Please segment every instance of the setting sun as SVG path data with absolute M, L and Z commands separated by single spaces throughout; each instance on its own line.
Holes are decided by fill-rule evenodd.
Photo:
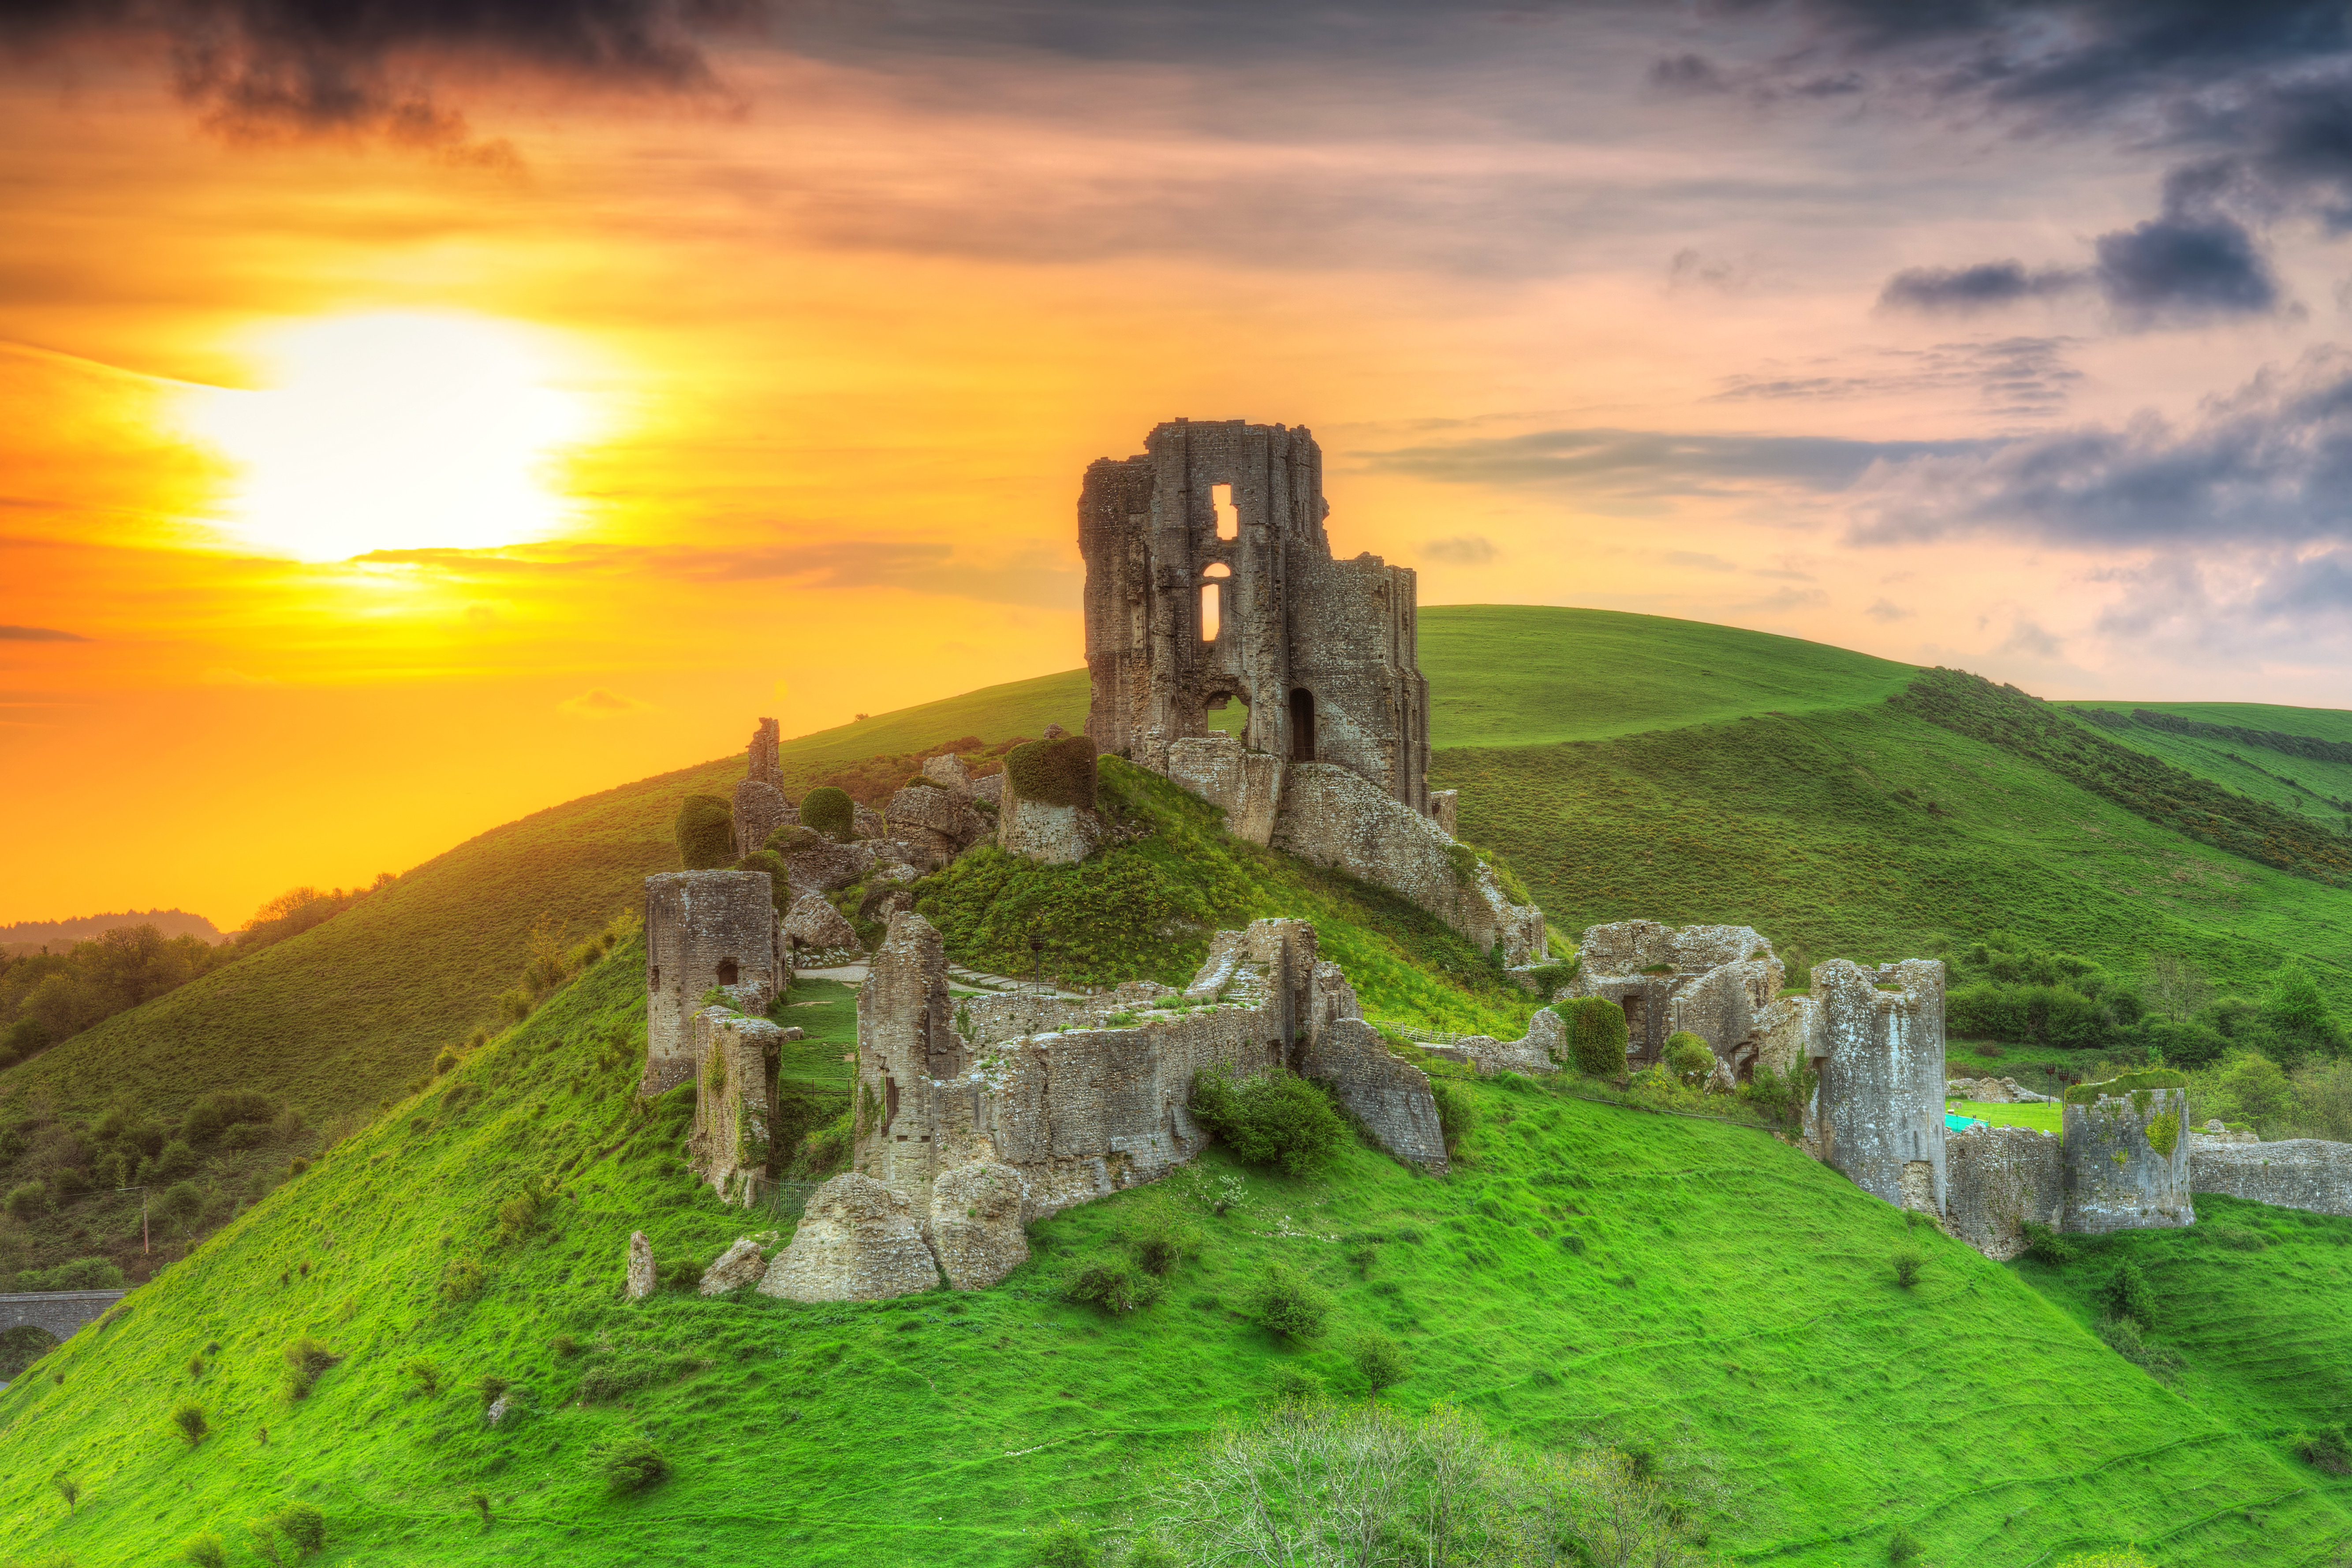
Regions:
M 483 548 L 544 537 L 564 525 L 572 509 L 549 480 L 558 450 L 587 435 L 592 422 L 586 399 L 556 384 L 560 353 L 541 335 L 513 323 L 464 314 L 373 313 L 325 319 L 279 329 L 259 341 L 256 353 L 272 372 L 265 390 L 205 389 L 194 395 L 189 424 L 237 466 L 238 477 L 221 520 L 237 541 L 262 551 L 311 560 L 336 560 L 379 549 Z

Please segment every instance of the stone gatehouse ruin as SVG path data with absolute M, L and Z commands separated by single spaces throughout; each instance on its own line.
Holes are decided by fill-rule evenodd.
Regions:
M 765 1012 L 790 985 L 793 966 L 772 897 L 772 879 L 763 871 L 698 870 L 657 874 L 646 879 L 644 917 L 646 947 L 647 1053 L 639 1094 L 656 1095 L 693 1077 L 696 1068 L 693 1020 L 714 988 L 727 994 L 735 1007 L 751 1016 Z

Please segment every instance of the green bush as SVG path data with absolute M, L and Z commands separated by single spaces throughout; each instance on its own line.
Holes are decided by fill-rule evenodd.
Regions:
M 1887 1551 L 1887 1561 L 1896 1568 L 1902 1568 L 1916 1560 L 1922 1552 L 1921 1546 L 1906 1529 L 1898 1528 L 1889 1541 Z
M 192 1226 L 201 1218 L 205 1206 L 205 1193 L 194 1180 L 184 1180 L 169 1187 L 154 1202 L 154 1212 L 163 1218 L 184 1226 Z
M 510 1379 L 498 1373 L 487 1373 L 477 1380 L 476 1391 L 485 1410 L 494 1405 L 514 1386 Z
M 1065 1516 L 1033 1530 L 1023 1546 L 1020 1563 L 1023 1568 L 1096 1568 L 1104 1561 L 1091 1530 L 1083 1521 Z
M 1350 1348 L 1350 1359 L 1375 1397 L 1411 1374 L 1411 1368 L 1402 1347 L 1387 1336 L 1375 1331 L 1369 1331 L 1356 1337 Z
M 1474 1098 L 1459 1085 L 1442 1079 L 1433 1079 L 1431 1088 L 1438 1116 L 1444 1145 L 1449 1159 L 1456 1156 L 1464 1141 L 1475 1130 L 1477 1113 Z
M 1700 1036 L 1685 1031 L 1679 1031 L 1667 1037 L 1661 1059 L 1662 1065 L 1686 1088 L 1701 1088 L 1713 1077 L 1717 1065 L 1717 1057 Z
M 1264 1279 L 1255 1287 L 1249 1299 L 1249 1315 L 1263 1327 L 1279 1336 L 1297 1342 L 1318 1336 L 1323 1331 L 1331 1302 L 1326 1293 L 1286 1266 L 1278 1263 L 1272 1265 Z
M 10 1064 L 46 1047 L 49 1042 L 48 1031 L 38 1020 L 29 1017 L 17 1019 L 0 1039 L 0 1056 L 5 1056 Z
M 2063 1236 L 2046 1225 L 2026 1220 L 2021 1228 L 2026 1239 L 2025 1255 L 2042 1262 L 2053 1266 L 2064 1266 L 2075 1258 L 2075 1248 Z
M 121 1268 L 107 1258 L 92 1257 L 68 1260 L 46 1269 L 20 1271 L 15 1278 L 14 1289 L 22 1291 L 101 1289 L 121 1289 L 125 1281 Z
M 304 1335 L 287 1344 L 282 1353 L 288 1368 L 284 1385 L 289 1398 L 298 1400 L 306 1397 L 320 1375 L 342 1359 L 314 1337 Z
M 194 1148 L 183 1139 L 167 1142 L 156 1157 L 147 1180 L 153 1183 L 166 1183 L 187 1177 L 196 1171 L 199 1162 Z
M 201 1406 L 191 1402 L 183 1402 L 172 1410 L 171 1420 L 191 1448 L 201 1444 L 210 1431 L 205 1414 Z
M 45 1215 L 50 1210 L 50 1196 L 47 1185 L 39 1182 L 27 1182 L 11 1188 L 5 1203 L 10 1215 L 20 1222 L 29 1222 Z
M 1187 1257 L 1197 1257 L 1203 1240 L 1200 1228 L 1169 1204 L 1140 1205 L 1127 1217 L 1122 1233 L 1139 1264 L 1147 1272 L 1162 1278 L 1171 1273 Z
M 323 1514 L 316 1507 L 301 1502 L 289 1502 L 269 1516 L 265 1522 L 268 1528 L 284 1537 L 299 1556 L 308 1556 L 323 1550 L 326 1541 L 326 1523 Z
M 667 1479 L 671 1471 L 667 1462 L 649 1440 L 638 1437 L 621 1439 L 595 1452 L 594 1464 L 613 1490 L 627 1493 L 645 1491 Z
M 855 803 L 845 791 L 835 786 L 824 785 L 809 791 L 800 803 L 799 813 L 802 825 L 836 841 L 845 842 L 855 836 Z
M 438 1366 L 428 1359 L 420 1357 L 411 1359 L 401 1367 L 402 1373 L 425 1397 L 436 1397 L 442 1386 L 442 1374 Z
M 486 1279 L 485 1271 L 478 1261 L 469 1257 L 462 1256 L 451 1259 L 445 1266 L 437 1284 L 437 1291 L 444 1300 L 455 1304 L 469 1300 L 480 1291 Z
M 196 1568 L 225 1568 L 227 1559 L 225 1546 L 217 1535 L 207 1532 L 190 1538 L 181 1548 L 181 1558 Z
M 194 1148 L 201 1148 L 217 1139 L 230 1126 L 238 1123 L 268 1123 L 278 1116 L 278 1103 L 268 1095 L 251 1091 L 231 1090 L 205 1094 L 192 1104 L 184 1118 L 179 1137 Z
M 1008 787 L 1018 799 L 1045 805 L 1089 808 L 1096 806 L 1098 783 L 1097 758 L 1092 741 L 1081 732 L 1053 741 L 1036 741 L 1015 748 L 1005 755 L 1005 773 Z
M 2112 1350 L 2158 1378 L 2170 1378 L 2181 1369 L 2180 1357 L 2168 1348 L 2147 1341 L 2145 1337 L 2142 1324 L 2128 1317 L 2116 1317 L 2102 1321 L 2096 1327 L 2100 1339 Z
M 1562 988 L 1574 980 L 1580 968 L 1580 959 L 1572 957 L 1567 961 L 1552 963 L 1535 966 L 1526 973 L 1526 978 L 1535 985 L 1537 994 L 1549 1001 Z
M 1621 1006 L 1602 997 L 1580 997 L 1556 1004 L 1554 1009 L 1566 1023 L 1570 1052 L 1577 1069 L 1588 1076 L 1613 1079 L 1624 1074 L 1629 1039 L 1625 1014 Z
M 1291 1175 L 1303 1175 L 1322 1168 L 1337 1154 L 1347 1138 L 1347 1128 L 1320 1090 L 1307 1081 L 1277 1068 L 1237 1081 L 1222 1067 L 1196 1076 L 1190 1102 L 1193 1114 L 1246 1163 L 1278 1166 Z
M 724 868 L 735 858 L 730 803 L 720 796 L 694 794 L 684 798 L 674 824 L 674 836 L 683 868 L 690 870 Z
M 1914 1288 L 1917 1284 L 1926 1261 L 1924 1255 L 1915 1249 L 1906 1248 L 1897 1252 L 1892 1259 L 1895 1281 L 1899 1287 L 1907 1289 Z
M 793 896 L 788 864 L 775 849 L 763 847 L 745 856 L 736 863 L 736 870 L 764 872 L 771 878 L 772 900 L 779 913 L 788 913 Z
M 1163 1288 L 1161 1280 L 1131 1258 L 1113 1253 L 1097 1258 L 1078 1267 L 1065 1279 L 1060 1292 L 1065 1300 L 1075 1303 L 1093 1305 L 1115 1315 L 1142 1309 L 1157 1300 Z
M 2338 1476 L 2352 1475 L 2352 1426 L 2339 1425 L 2298 1435 L 2293 1446 L 2298 1458 L 2328 1474 Z
M 2119 1265 L 2107 1283 L 2096 1292 L 2096 1299 L 2115 1318 L 2130 1320 L 2143 1329 L 2154 1328 L 2158 1318 L 2155 1292 L 2137 1264 L 2127 1259 Z
M 498 1213 L 499 1240 L 510 1244 L 528 1235 L 536 1226 L 546 1201 L 536 1189 L 525 1189 L 501 1204 Z

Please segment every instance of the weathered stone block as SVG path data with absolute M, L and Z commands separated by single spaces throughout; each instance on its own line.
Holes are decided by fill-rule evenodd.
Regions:
M 1458 815 L 1460 792 L 1457 788 L 1430 792 L 1430 816 L 1444 832 L 1453 837 L 1459 837 Z
M 1178 784 L 1224 810 L 1226 830 L 1237 837 L 1260 846 L 1270 844 L 1276 828 L 1284 773 L 1284 761 L 1274 753 L 1247 751 L 1236 738 L 1220 732 L 1178 740 L 1168 747 L 1168 776 Z
M 1538 1010 L 1530 1019 L 1528 1035 L 1512 1042 L 1499 1042 L 1488 1037 L 1472 1036 L 1456 1041 L 1451 1050 L 1475 1067 L 1482 1076 L 1492 1076 L 1507 1070 L 1530 1076 L 1556 1072 L 1570 1055 L 1564 1021 L 1549 1007 Z
M 853 831 L 861 841 L 886 838 L 888 831 L 885 816 L 861 802 L 853 802 Z
M 2262 1142 L 2249 1132 L 2216 1138 L 2195 1136 L 2189 1154 L 2190 1184 L 2193 1192 L 2223 1194 L 2280 1206 L 2335 1215 L 2352 1215 L 2352 1143 L 2305 1139 Z
M 1030 1257 L 1024 1229 L 1024 1181 L 1020 1172 L 1002 1163 L 976 1163 L 943 1172 L 933 1184 L 929 1211 L 929 1236 L 937 1260 L 950 1287 L 958 1290 L 980 1289 L 997 1283 Z
M 866 843 L 836 844 L 813 834 L 798 837 L 782 853 L 788 870 L 793 903 L 811 894 L 836 891 L 863 880 L 875 862 L 875 850 Z
M 696 1068 L 690 1020 L 712 987 L 726 987 L 746 1012 L 763 1012 L 790 983 L 791 972 L 773 905 L 771 876 L 759 871 L 704 870 L 656 874 L 645 879 L 645 926 L 647 952 L 647 1058 L 639 1092 L 656 1095 L 690 1078 Z
M 699 1294 L 707 1298 L 761 1281 L 766 1270 L 766 1264 L 760 1244 L 749 1238 L 740 1238 L 706 1269 L 699 1283 Z
M 1102 821 L 1093 809 L 1022 800 L 1016 795 L 1007 795 L 1001 809 L 997 843 L 1007 852 L 1050 864 L 1074 863 L 1084 859 L 1100 847 L 1105 836 Z
M 937 1266 L 919 1230 L 913 1210 L 904 1195 L 879 1182 L 854 1172 L 830 1179 L 813 1194 L 790 1244 L 774 1256 L 758 1287 L 761 1293 L 804 1301 L 877 1300 L 935 1289 L 940 1281 Z
M 796 900 L 784 921 L 782 929 L 785 938 L 801 949 L 826 951 L 863 947 L 856 930 L 830 901 L 817 893 L 809 893 Z
M 1947 1199 L 1945 1162 L 1943 964 L 1934 960 L 1912 960 L 1870 972 L 1846 960 L 1834 960 L 1812 969 L 1811 992 L 1819 1017 L 1811 1047 L 1820 1079 L 1807 1137 L 1819 1157 L 1888 1204 L 1943 1211 Z
M 2122 1229 L 2179 1227 L 2194 1224 L 2187 1089 L 2179 1088 L 2141 1089 L 2063 1106 L 2067 1231 L 2095 1234 Z
M 1297 1066 L 1301 1075 L 1329 1083 L 1337 1098 L 1372 1134 L 1385 1151 L 1400 1160 L 1442 1174 L 1450 1168 L 1435 1104 L 1426 1073 L 1394 1056 L 1372 1026 L 1360 1018 L 1345 1018 L 1333 1021 L 1301 1048 Z
M 921 767 L 922 775 L 934 780 L 960 799 L 968 799 L 973 792 L 971 776 L 961 758 L 953 754 L 940 754 L 925 759 Z
M 632 1232 L 629 1242 L 625 1296 L 625 1300 L 632 1301 L 641 1300 L 652 1296 L 657 1286 L 655 1261 L 649 1240 L 642 1231 Z
M 2061 1139 L 2031 1129 L 1982 1125 L 1947 1137 L 1945 1226 L 1948 1233 L 1997 1261 L 2021 1254 L 2026 1243 L 2022 1227 L 2028 1221 L 2057 1229 L 2064 1225 L 2064 1160 Z
M 774 829 L 796 819 L 793 805 L 777 785 L 763 780 L 747 778 L 735 786 L 732 796 L 731 819 L 735 853 L 740 858 L 762 847 Z

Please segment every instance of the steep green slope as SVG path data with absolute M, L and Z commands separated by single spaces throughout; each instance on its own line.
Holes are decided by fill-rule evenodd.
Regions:
M 2352 760 L 2304 754 L 2261 742 L 2274 733 L 2352 748 L 2352 715 L 2326 710 L 2280 708 L 2252 704 L 2133 704 L 2074 702 L 2059 705 L 2095 719 L 2105 737 L 2284 810 L 2315 818 L 2335 832 L 2352 832 Z M 2251 731 L 2252 736 L 2177 731 L 2133 720 L 2134 713 L 2149 710 L 2212 729 Z
M 1419 659 L 1432 691 L 1432 745 L 1441 748 L 1534 745 L 1727 721 L 1766 712 L 1799 713 L 1874 703 L 1900 689 L 1914 668 L 1818 643 L 1721 626 L 1619 612 L 1521 605 L 1425 606 L 1419 614 Z
M 1529 1442 L 1604 1434 L 1643 1447 L 1686 1441 L 1721 1456 L 1739 1508 L 1716 1530 L 1733 1562 L 1875 1563 L 1903 1528 L 1937 1562 L 2024 1566 L 2085 1545 L 2155 1542 L 2166 1565 L 2317 1562 L 2352 1529 L 2345 1495 L 2234 1424 L 2242 1412 L 2181 1398 L 2121 1360 L 2006 1269 L 1923 1230 L 1761 1131 L 1596 1106 L 1518 1080 L 1467 1085 L 1484 1117 L 1455 1177 L 1433 1182 L 1358 1148 L 1320 1180 L 1244 1174 L 1247 1201 L 1220 1217 L 1202 1200 L 1231 1166 L 1213 1151 L 1199 1174 L 1071 1211 L 1034 1228 L 1042 1257 L 990 1292 L 819 1306 L 666 1292 L 635 1308 L 617 1301 L 628 1233 L 646 1229 L 659 1258 L 706 1258 L 756 1224 L 691 1185 L 675 1156 L 690 1088 L 646 1110 L 629 1095 L 643 1025 L 638 950 L 625 947 L 426 1092 L 351 1140 L 0 1395 L 0 1551 L 100 1568 L 167 1560 L 194 1533 L 216 1531 L 244 1563 L 243 1522 L 293 1500 L 326 1516 L 329 1563 L 764 1562 L 1011 1563 L 1025 1530 L 1070 1507 L 1110 1518 L 1134 1492 L 1131 1468 L 1266 1397 L 1285 1367 L 1355 1394 L 1342 1349 L 1351 1331 L 1377 1326 L 1404 1343 L 1413 1373 L 1391 1396 L 1410 1405 L 1449 1396 Z M 1204 1237 L 1159 1306 L 1116 1320 L 1057 1302 L 1050 1286 L 1140 1208 L 1179 1205 Z M 1325 1334 L 1287 1350 L 1235 1311 L 1277 1258 L 1336 1298 Z M 672 1478 L 640 1496 L 610 1492 L 595 1455 L 623 1436 L 651 1441 Z M 310 1334 L 341 1358 L 302 1399 L 288 1395 L 284 1347 Z M 501 1240 L 499 1205 L 537 1190 L 551 1195 L 523 1234 Z M 192 1447 L 168 1419 L 179 1403 L 199 1405 L 210 1435 Z M 1890 1260 L 1906 1245 L 1927 1254 L 1921 1285 L 1899 1289 Z M 490 1426 L 477 1385 L 509 1379 L 510 1413 Z M 2347 1292 L 2307 1306 L 2340 1342 Z M 79 1489 L 72 1512 L 45 1483 L 57 1474 Z M 432 1366 L 442 1392 L 425 1394 L 409 1367 Z

